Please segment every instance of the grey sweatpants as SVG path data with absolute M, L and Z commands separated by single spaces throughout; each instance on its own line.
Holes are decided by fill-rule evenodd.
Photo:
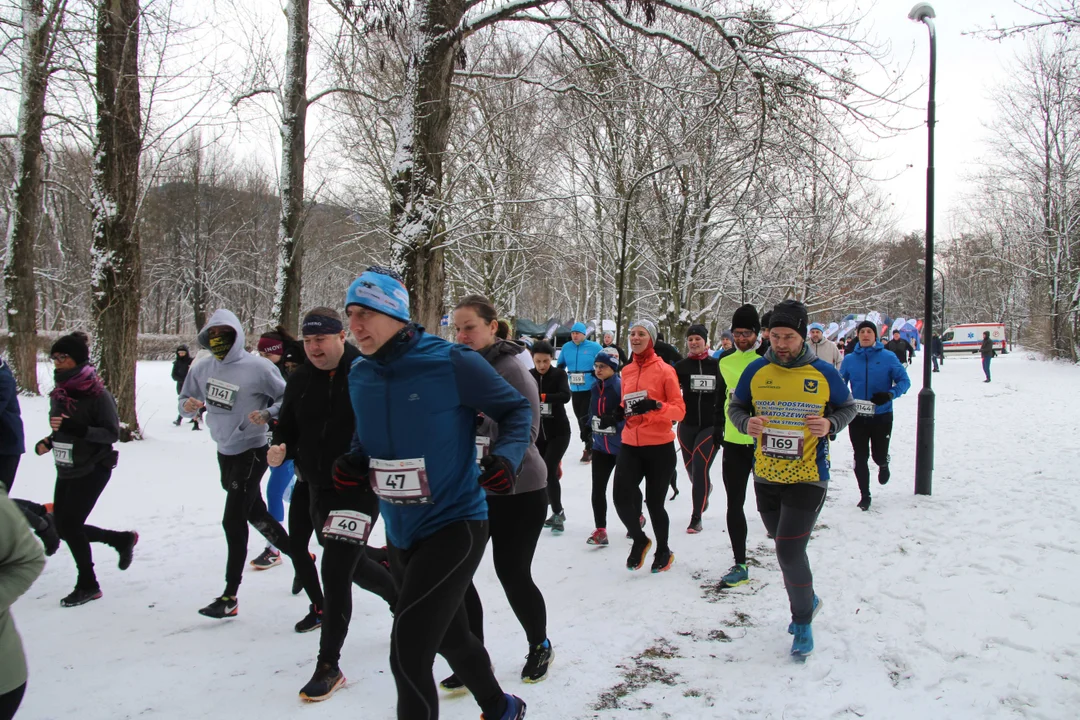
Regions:
M 808 484 L 786 484 L 754 482 L 758 510 L 766 529 L 775 538 L 776 556 L 782 572 L 790 603 L 792 622 L 799 624 L 810 624 L 812 617 L 814 592 L 812 574 L 806 551 L 815 523 L 823 505 L 826 494 L 826 488 Z

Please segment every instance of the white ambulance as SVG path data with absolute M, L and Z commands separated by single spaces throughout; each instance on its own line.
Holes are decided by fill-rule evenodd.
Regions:
M 984 332 L 988 332 L 996 350 L 1001 353 L 1007 353 L 1005 327 L 1004 323 L 975 323 L 950 326 L 941 337 L 944 354 L 978 354 L 983 340 Z

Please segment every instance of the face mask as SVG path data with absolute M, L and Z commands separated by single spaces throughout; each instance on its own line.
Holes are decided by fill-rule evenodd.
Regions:
M 219 361 L 223 361 L 229 352 L 234 342 L 234 338 L 228 335 L 209 338 L 209 348 L 212 353 Z

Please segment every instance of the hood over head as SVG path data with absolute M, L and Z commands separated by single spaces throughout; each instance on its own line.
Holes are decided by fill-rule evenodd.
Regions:
M 236 337 L 232 347 L 222 362 L 231 362 L 245 353 L 245 344 L 246 338 L 242 325 L 237 317 L 232 311 L 225 309 L 218 309 L 211 316 L 197 337 L 200 346 L 209 350 L 209 328 L 217 326 L 227 326 L 234 330 Z

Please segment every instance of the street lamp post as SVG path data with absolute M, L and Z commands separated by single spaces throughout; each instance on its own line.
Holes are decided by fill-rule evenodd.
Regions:
M 616 342 L 623 343 L 628 336 L 628 328 L 624 327 L 624 314 L 625 282 L 628 245 L 628 225 L 632 196 L 640 184 L 649 178 L 674 167 L 681 167 L 689 163 L 691 159 L 688 154 L 681 154 L 665 165 L 650 171 L 639 177 L 632 183 L 624 201 L 624 208 L 621 231 L 618 291 L 616 318 L 616 330 L 619 335 Z
M 942 270 L 936 266 L 932 269 L 938 276 L 942 285 L 942 291 L 940 307 L 940 317 L 941 325 L 938 329 L 943 332 L 947 325 L 945 317 L 946 309 L 946 279 Z M 925 267 L 925 260 L 921 258 L 916 261 L 920 267 Z M 930 328 L 930 333 L 932 336 L 934 328 Z
M 936 35 L 934 21 L 935 13 L 931 5 L 921 1 L 913 7 L 909 14 L 911 20 L 925 24 L 929 33 L 930 52 L 929 91 L 927 114 L 928 142 L 928 160 L 926 182 L 925 291 L 924 328 L 933 328 L 934 217 L 934 134 L 936 118 L 935 88 L 936 84 Z M 935 396 L 932 387 L 932 377 L 931 352 L 923 351 L 923 386 L 918 397 L 915 481 L 915 494 L 931 495 L 934 454 Z

